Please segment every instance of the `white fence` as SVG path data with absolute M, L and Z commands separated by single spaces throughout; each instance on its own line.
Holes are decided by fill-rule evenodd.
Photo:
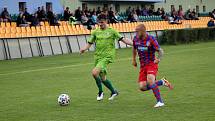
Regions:
M 37 56 L 46 56 L 63 54 L 79 52 L 80 48 L 83 48 L 87 42 L 88 38 L 89 40 L 90 35 L 76 35 L 74 36 L 66 36 L 46 37 L 42 37 L 22 38 L 10 38 L 0 39 L 0 60 L 5 60 L 19 58 L 25 58 Z M 116 48 L 123 48 L 130 47 L 121 42 L 116 41 Z M 131 39 L 133 39 L 134 33 L 120 33 L 125 37 Z M 94 51 L 95 47 L 95 45 L 88 50 L 90 51 Z M 157 32 L 150 32 L 150 34 L 157 36 Z

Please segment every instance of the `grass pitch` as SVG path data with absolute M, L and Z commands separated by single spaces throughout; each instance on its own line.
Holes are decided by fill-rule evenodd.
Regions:
M 139 92 L 137 83 L 138 69 L 131 66 L 131 49 L 121 49 L 117 51 L 117 55 L 116 62 L 108 66 L 108 77 L 121 94 L 113 101 L 108 101 L 109 92 L 105 87 L 105 99 L 100 102 L 96 101 L 97 88 L 95 82 L 91 76 L 91 70 L 93 67 L 93 53 L 91 52 L 83 55 L 75 54 L 64 55 L 48 57 L 40 57 L 2 61 L 0 61 L 0 121 L 215 121 L 215 115 L 215 58 L 214 54 L 215 50 L 215 42 L 184 45 L 174 46 L 162 46 L 166 54 L 160 64 L 158 78 L 165 76 L 174 84 L 174 90 L 170 91 L 164 87 L 160 87 L 162 96 L 165 102 L 166 106 L 158 109 L 153 108 L 155 101 L 152 91 L 144 92 Z M 62 107 L 57 104 L 57 96 L 62 93 L 66 93 L 70 95 L 72 103 L 68 106 Z

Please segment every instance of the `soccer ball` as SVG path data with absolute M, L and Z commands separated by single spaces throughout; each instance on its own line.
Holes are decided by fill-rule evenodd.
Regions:
M 62 106 L 65 106 L 69 104 L 70 102 L 70 97 L 66 94 L 60 94 L 58 98 L 58 104 Z

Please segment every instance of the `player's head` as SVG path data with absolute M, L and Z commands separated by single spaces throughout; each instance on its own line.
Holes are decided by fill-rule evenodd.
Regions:
M 107 26 L 107 24 L 108 22 L 106 18 L 102 18 L 100 19 L 99 19 L 98 23 L 101 29 L 105 29 Z
M 139 24 L 136 28 L 137 36 L 138 34 L 139 38 L 142 38 L 146 36 L 146 28 L 144 24 Z

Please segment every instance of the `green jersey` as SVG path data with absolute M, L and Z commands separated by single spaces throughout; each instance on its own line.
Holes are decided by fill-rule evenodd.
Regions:
M 115 49 L 115 40 L 119 40 L 122 36 L 115 30 L 111 28 L 108 28 L 104 30 L 102 30 L 99 28 L 97 29 L 92 32 L 90 40 L 87 41 L 92 44 L 93 43 L 95 43 L 96 44 L 95 57 L 96 60 L 104 59 L 105 58 L 109 60 L 109 62 L 113 62 L 113 61 L 115 57 L 116 50 Z

